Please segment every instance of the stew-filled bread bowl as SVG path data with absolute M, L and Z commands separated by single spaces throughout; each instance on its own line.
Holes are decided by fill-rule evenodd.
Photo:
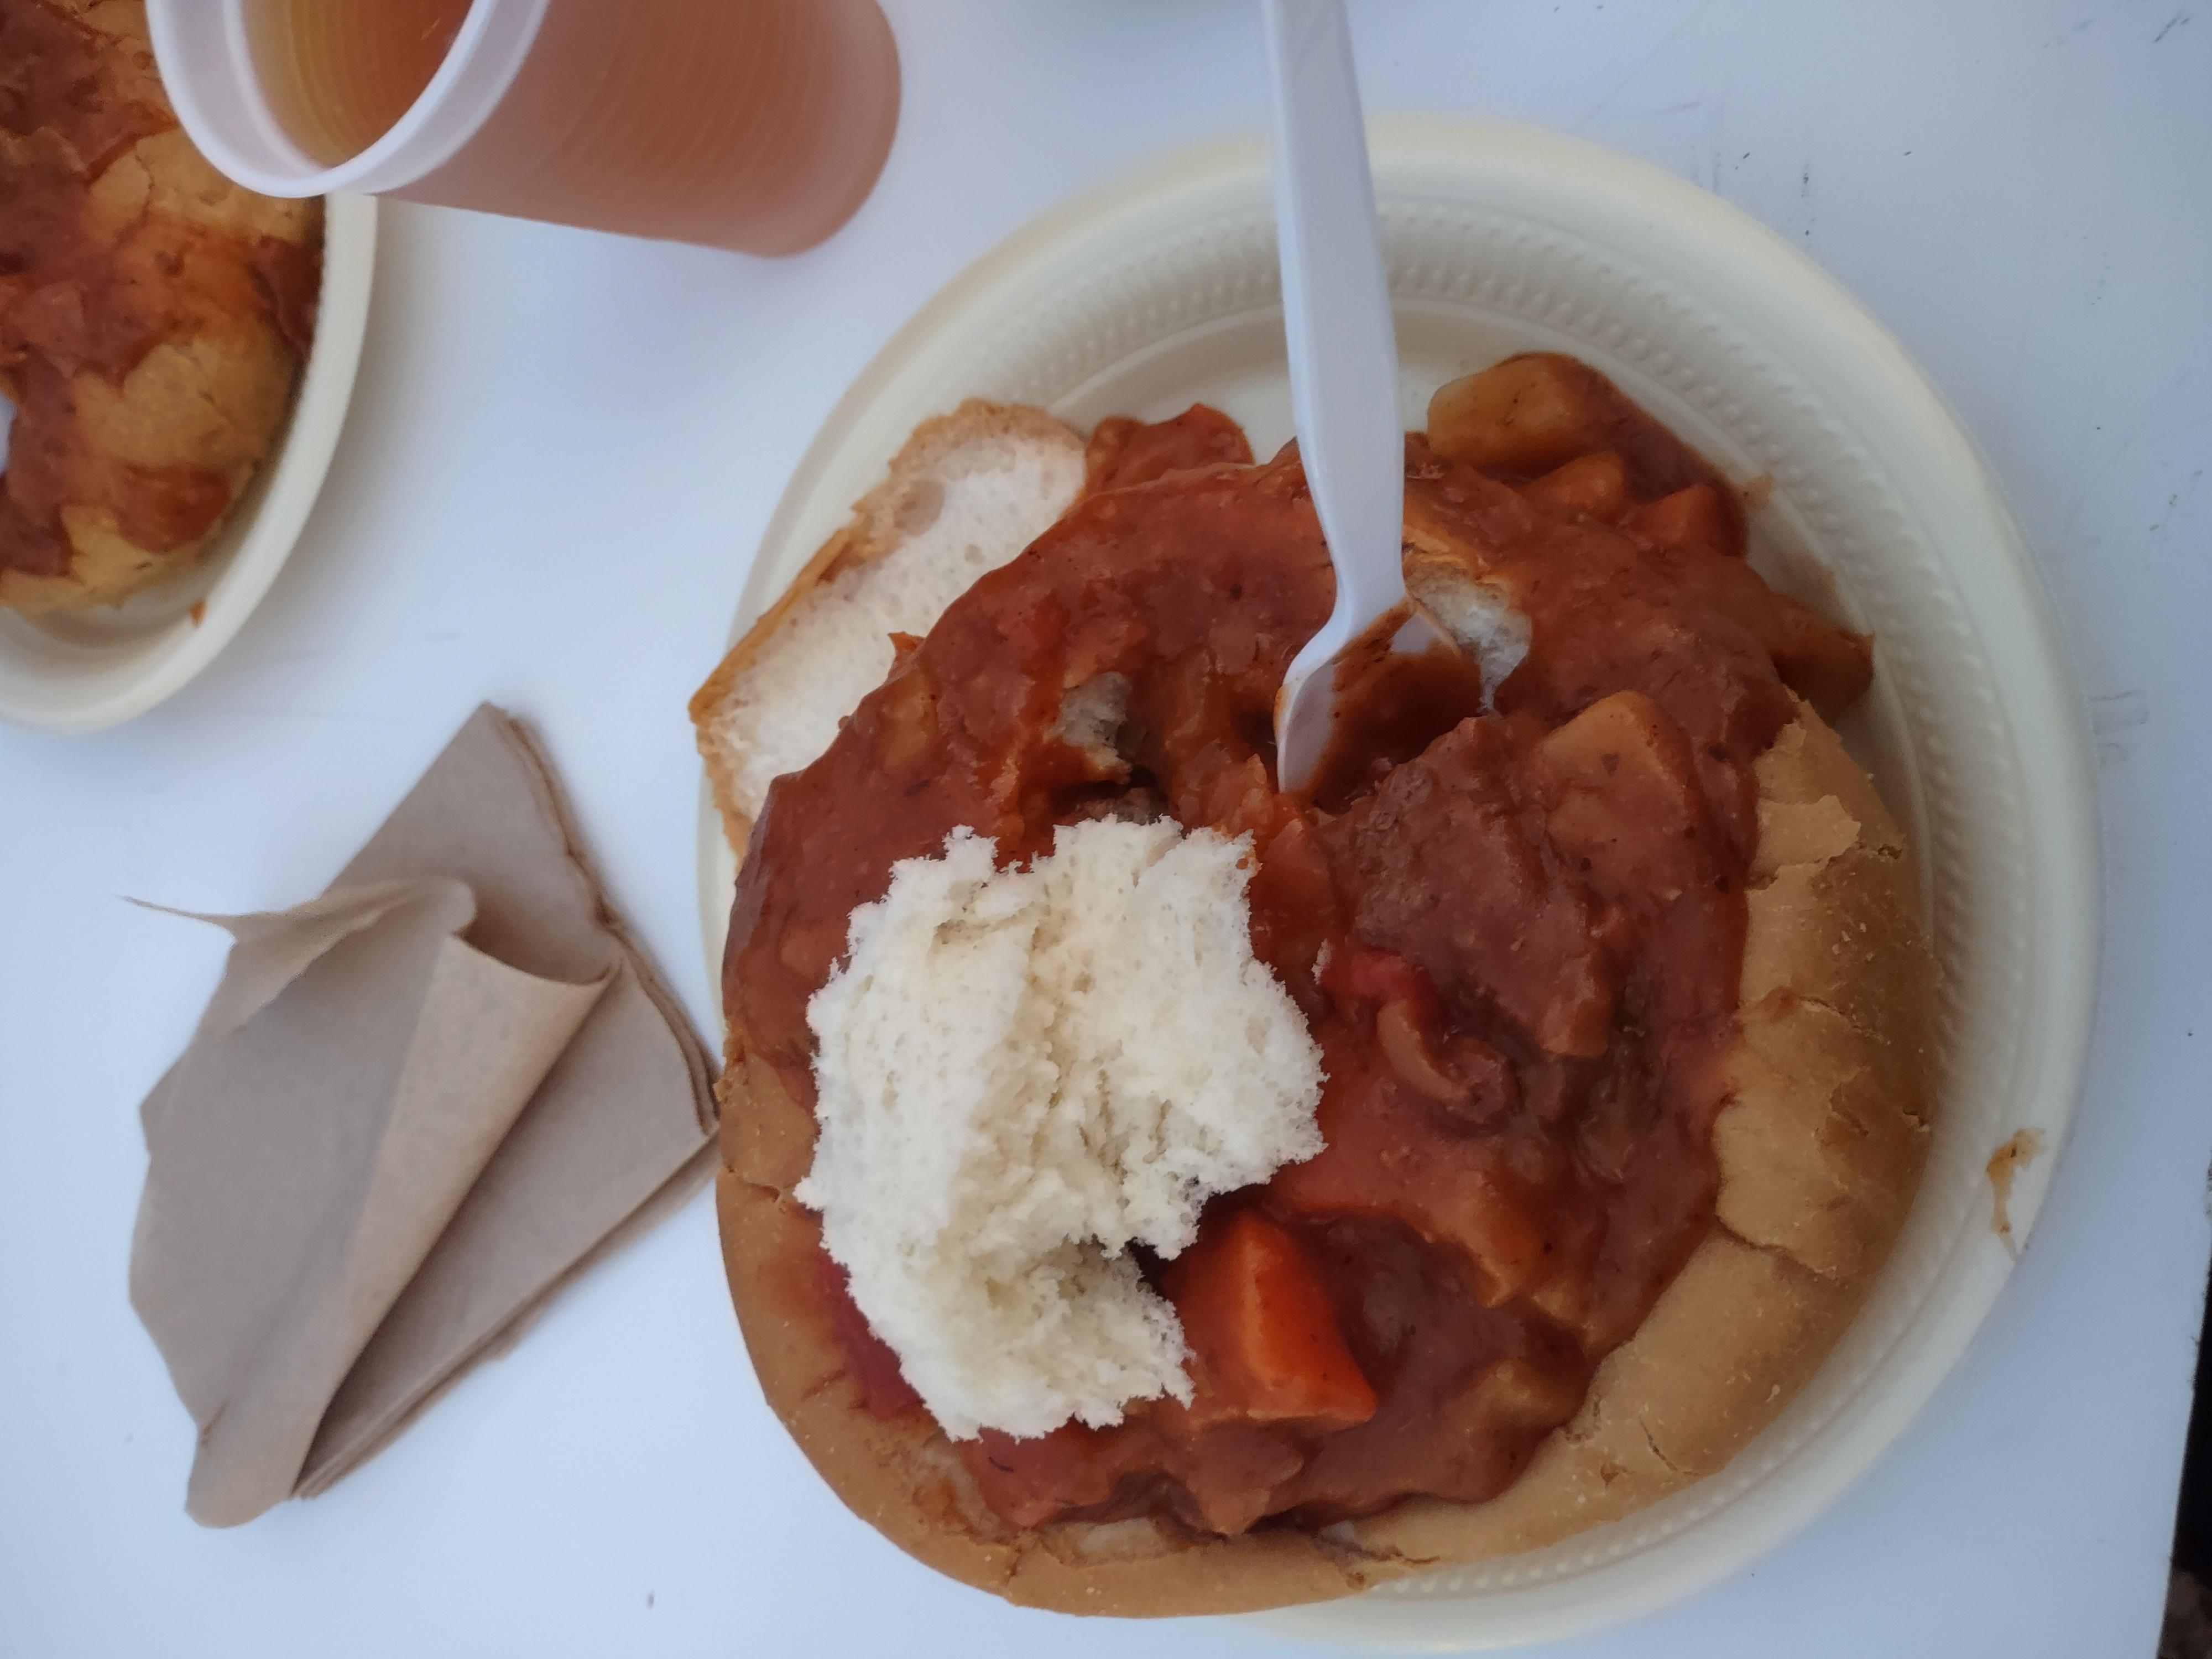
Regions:
M 1531 354 L 1443 387 L 1407 448 L 1408 583 L 1463 643 L 1474 674 L 1372 714 L 1367 761 L 1307 801 L 1273 788 L 1269 713 L 1284 665 L 1329 609 L 1327 556 L 1293 451 L 1255 465 L 1230 422 L 1202 407 L 1166 423 L 1103 422 L 1087 445 L 1035 412 L 972 404 L 921 429 L 877 490 L 693 703 L 741 867 L 726 959 L 722 1238 L 740 1322 L 769 1403 L 854 1511 L 924 1561 L 1020 1603 L 1124 1615 L 1247 1610 L 1337 1596 L 1429 1565 L 1526 1551 L 1620 1516 L 1717 1468 L 1784 1407 L 1853 1317 L 1911 1205 L 1928 1133 L 1929 974 L 1912 867 L 1896 824 L 1827 724 L 1867 689 L 1871 643 L 1769 589 L 1745 562 L 1743 506 L 1712 468 L 1582 364 Z M 807 703 L 814 664 L 835 707 Z

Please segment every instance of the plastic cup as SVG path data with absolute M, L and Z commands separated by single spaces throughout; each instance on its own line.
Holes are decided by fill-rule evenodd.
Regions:
M 185 129 L 216 167 L 251 189 L 280 198 L 357 191 L 769 255 L 793 252 L 818 242 L 847 220 L 874 185 L 896 128 L 899 99 L 898 54 L 876 0 L 148 0 L 151 38 L 163 81 Z

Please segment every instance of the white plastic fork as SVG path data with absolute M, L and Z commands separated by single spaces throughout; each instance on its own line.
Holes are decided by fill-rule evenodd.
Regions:
M 1391 655 L 1455 648 L 1448 634 L 1407 594 L 1401 566 L 1405 439 L 1399 418 L 1397 352 L 1349 31 L 1341 0 L 1261 0 L 1273 85 L 1275 200 L 1290 377 L 1300 455 L 1336 575 L 1334 608 L 1288 668 L 1274 707 L 1279 787 L 1301 793 L 1310 786 L 1336 726 L 1340 655 L 1393 616 L 1401 617 L 1386 647 Z

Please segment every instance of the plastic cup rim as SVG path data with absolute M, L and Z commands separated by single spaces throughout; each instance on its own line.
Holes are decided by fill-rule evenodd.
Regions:
M 362 150 L 338 163 L 320 166 L 291 136 L 270 105 L 253 62 L 246 20 L 246 0 L 222 0 L 223 84 L 211 87 L 191 66 L 205 55 L 184 49 L 187 33 L 205 30 L 210 22 L 197 0 L 149 0 L 149 32 L 168 96 L 188 135 L 219 170 L 242 185 L 270 197 L 298 198 L 341 192 L 377 193 L 404 188 L 443 166 L 473 137 L 505 96 L 534 41 L 549 0 L 472 0 L 452 46 L 423 89 L 392 126 Z M 243 154 L 207 116 L 204 100 L 212 94 L 240 102 L 279 167 Z

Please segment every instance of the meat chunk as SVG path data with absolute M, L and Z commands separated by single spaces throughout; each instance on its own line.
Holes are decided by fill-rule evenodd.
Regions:
M 1605 1049 L 1618 988 L 1616 971 L 1594 931 L 1592 909 L 1548 836 L 1542 802 L 1522 798 L 1504 725 L 1493 719 L 1468 720 L 1417 758 L 1394 769 L 1372 794 L 1322 828 L 1322 839 L 1344 890 L 1355 895 L 1353 932 L 1366 943 L 1402 955 L 1425 972 L 1449 1004 L 1468 1001 L 1497 1009 L 1516 1024 L 1534 1046 L 1553 1054 L 1593 1057 Z

